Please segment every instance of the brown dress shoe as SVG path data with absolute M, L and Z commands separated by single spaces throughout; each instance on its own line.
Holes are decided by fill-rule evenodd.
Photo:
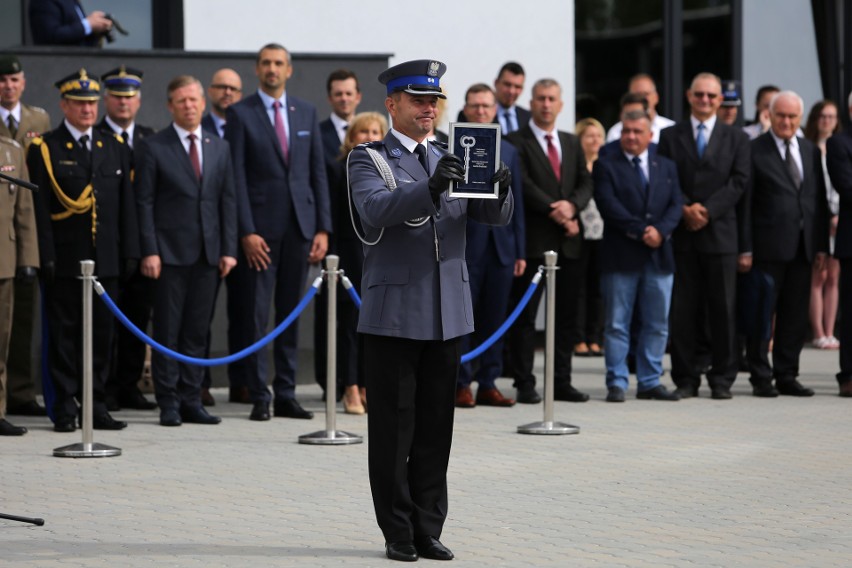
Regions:
M 852 397 L 852 381 L 847 381 L 839 384 L 839 397 Z
M 472 392 L 470 387 L 458 387 L 456 393 L 456 399 L 455 406 L 462 408 L 473 408 L 476 404 L 474 400 Z
M 229 402 L 231 403 L 252 404 L 251 398 L 247 387 L 243 386 L 236 387 L 229 387 Z
M 510 407 L 514 405 L 516 401 L 513 399 L 504 397 L 500 391 L 495 386 L 494 388 L 478 389 L 476 397 L 476 403 L 480 405 L 502 407 Z

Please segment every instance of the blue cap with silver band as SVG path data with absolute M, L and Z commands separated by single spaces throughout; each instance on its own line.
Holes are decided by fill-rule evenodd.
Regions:
M 440 79 L 446 71 L 446 64 L 433 60 L 416 60 L 399 64 L 386 70 L 379 75 L 378 80 L 387 86 L 387 94 L 389 95 L 395 92 L 404 92 L 414 95 L 430 95 L 445 98 L 440 86 Z

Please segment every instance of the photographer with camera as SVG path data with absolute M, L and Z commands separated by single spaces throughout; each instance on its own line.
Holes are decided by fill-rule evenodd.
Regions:
M 96 10 L 87 16 L 83 10 L 79 0 L 31 0 L 29 7 L 29 17 L 33 40 L 36 45 L 75 45 L 101 47 L 105 38 L 110 43 L 115 41 L 113 29 L 125 35 L 127 34 L 110 14 Z

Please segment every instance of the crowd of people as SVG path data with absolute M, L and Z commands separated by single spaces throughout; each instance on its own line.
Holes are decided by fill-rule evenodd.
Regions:
M 493 84 L 475 83 L 467 90 L 459 121 L 501 125 L 501 158 L 510 174 L 515 215 L 505 227 L 467 223 L 465 268 L 470 284 L 470 310 L 477 329 L 461 342 L 465 352 L 491 335 L 520 300 L 548 250 L 557 252 L 555 399 L 583 403 L 589 396 L 571 385 L 571 361 L 574 356 L 604 356 L 608 402 L 624 401 L 630 372 L 637 375 L 637 397 L 672 401 L 697 395 L 704 374 L 713 399 L 727 399 L 738 371 L 748 369 L 755 396 L 813 395 L 799 380 L 799 351 L 809 338 L 818 349 L 843 349 L 835 329 L 841 294 L 842 243 L 836 239 L 845 169 L 838 103 L 820 100 L 799 129 L 804 110 L 797 94 L 767 85 L 757 91 L 755 121 L 743 129 L 734 125 L 742 102 L 739 85 L 705 72 L 695 77 L 686 93 L 691 118 L 677 123 L 656 113 L 659 98 L 653 78 L 643 73 L 631 78 L 621 104 L 621 121 L 608 130 L 591 116 L 579 121 L 573 134 L 555 129 L 564 101 L 560 84 L 545 78 L 532 85 L 529 111 L 517 104 L 526 82 L 523 66 L 512 61 L 501 67 Z M 124 65 L 97 77 L 82 69 L 58 81 L 63 122 L 51 130 L 46 111 L 21 103 L 26 81 L 20 61 L 11 55 L 0 58 L 0 143 L 6 153 L 1 172 L 37 183 L 42 191 L 33 194 L 4 179 L 10 201 L 3 219 L 15 236 L 0 268 L 4 364 L 12 325 L 13 306 L 29 297 L 37 274 L 43 284 L 48 375 L 56 393 L 52 409 L 40 407 L 31 381 L 17 377 L 0 387 L 0 435 L 20 435 L 27 431 L 4 420 L 6 414 L 51 415 L 56 432 L 75 431 L 79 420 L 80 374 L 79 260 L 95 258 L 97 277 L 131 321 L 165 345 L 192 357 L 209 356 L 210 324 L 221 281 L 227 286 L 228 351 L 237 352 L 266 335 L 272 306 L 276 322 L 292 311 L 301 297 L 309 265 L 320 263 L 329 251 L 339 255 L 347 275 L 361 291 L 365 247 L 350 200 L 347 158 L 356 145 L 381 141 L 389 131 L 383 112 L 357 112 L 361 99 L 358 77 L 350 70 L 335 70 L 325 84 L 331 113 L 322 121 L 314 107 L 285 92 L 293 65 L 285 47 L 271 43 L 259 51 L 256 63 L 258 90 L 243 99 L 243 80 L 233 69 L 218 69 L 205 90 L 194 76 L 176 77 L 167 89 L 173 124 L 158 131 L 136 123 L 144 73 Z M 160 424 L 214 423 L 209 371 L 153 353 L 154 403 L 137 388 L 147 350 L 96 301 L 94 313 L 94 428 L 121 429 L 127 425 L 109 413 L 122 408 L 160 410 Z M 455 405 L 464 408 L 540 402 L 533 369 L 540 288 L 504 338 L 458 372 Z M 274 369 L 268 369 L 264 350 L 228 366 L 229 401 L 251 404 L 250 419 L 312 418 L 295 397 L 297 327 L 293 325 L 273 343 Z M 358 310 L 344 297 L 339 303 L 337 388 L 333 395 L 354 415 L 368 411 Z M 325 390 L 325 305 L 316 303 L 316 379 Z M 666 347 L 671 350 L 673 392 L 660 383 Z M 515 397 L 505 396 L 494 383 L 500 375 L 514 378 Z M 838 375 L 841 396 L 852 396 L 847 370 Z M 430 140 L 447 140 L 444 133 L 431 129 Z

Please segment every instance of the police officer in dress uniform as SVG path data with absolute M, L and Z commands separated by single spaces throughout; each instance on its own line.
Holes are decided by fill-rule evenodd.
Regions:
M 20 436 L 27 432 L 27 428 L 15 426 L 5 419 L 7 400 L 7 373 L 6 366 L 9 350 L 13 311 L 15 278 L 32 282 L 39 264 L 38 249 L 32 194 L 12 181 L 0 178 L 0 436 Z M 10 177 L 27 179 L 23 149 L 15 140 L 0 136 L 0 172 Z
M 118 134 L 130 149 L 131 167 L 133 166 L 133 153 L 139 142 L 155 133 L 154 129 L 136 123 L 135 118 L 141 105 L 141 88 L 143 77 L 142 71 L 122 65 L 118 68 L 108 71 L 101 77 L 105 92 L 105 114 L 97 127 L 107 135 Z M 156 403 L 149 401 L 141 392 L 137 384 L 143 372 L 147 347 L 123 325 L 116 320 L 115 355 L 106 386 L 106 403 L 109 411 L 125 408 L 148 410 L 156 408 Z M 118 308 L 140 329 L 147 329 L 153 306 L 156 283 L 137 271 L 122 274 L 119 283 Z
M 499 200 L 450 198 L 446 192 L 450 181 L 463 179 L 463 162 L 447 152 L 444 145 L 426 139 L 435 123 L 437 98 L 445 98 L 439 82 L 447 67 L 439 61 L 419 60 L 396 65 L 380 74 L 379 81 L 387 86 L 386 106 L 394 125 L 383 141 L 362 145 L 351 153 L 349 163 L 352 196 L 366 239 L 375 245 L 366 246 L 358 330 L 364 337 L 364 369 L 371 404 L 368 416 L 370 484 L 377 520 L 385 538 L 387 558 L 404 561 L 417 560 L 418 556 L 450 561 L 454 554 L 439 541 L 447 510 L 447 469 L 452 435 L 456 381 L 461 357 L 460 337 L 473 331 L 473 314 L 465 257 L 467 217 L 495 226 L 509 223 L 513 209 L 508 170 L 503 164 L 493 180 L 501 183 Z
M 95 274 L 111 296 L 115 294 L 122 264 L 135 264 L 139 256 L 138 230 L 131 184 L 129 151 L 119 136 L 105 134 L 93 127 L 96 122 L 100 89 L 98 79 L 81 70 L 55 83 L 61 94 L 60 106 L 65 118 L 58 128 L 33 141 L 27 153 L 27 163 L 32 181 L 41 188 L 36 201 L 36 214 L 48 328 L 47 363 L 56 393 L 53 411 L 54 431 L 71 432 L 75 430 L 78 411 L 77 401 L 82 400 L 82 328 L 80 260 L 95 260 Z M 110 363 L 110 350 L 114 326 L 111 314 L 99 299 L 93 301 L 93 424 L 95 429 L 123 429 L 127 423 L 111 418 L 104 403 L 104 386 Z

